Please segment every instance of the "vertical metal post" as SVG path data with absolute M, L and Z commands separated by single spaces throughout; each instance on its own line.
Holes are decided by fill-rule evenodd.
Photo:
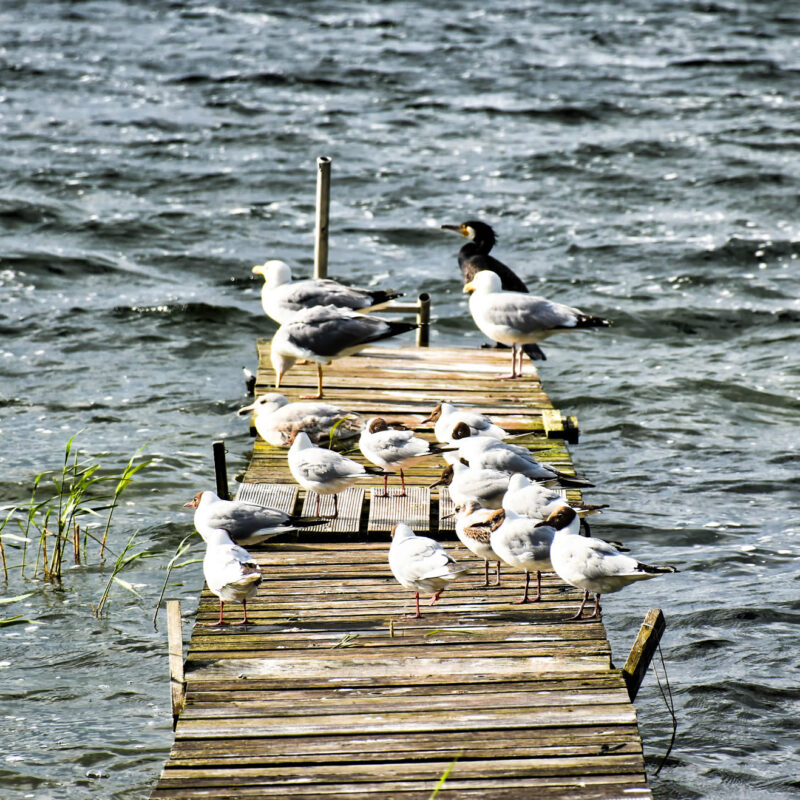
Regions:
M 227 471 L 224 441 L 219 440 L 212 443 L 216 480 L 216 492 L 219 497 L 224 500 L 230 500 L 230 496 L 227 477 Z
M 319 279 L 327 278 L 330 189 L 331 157 L 322 156 L 317 159 L 318 172 L 317 177 L 315 238 L 314 259 L 314 278 Z
M 185 698 L 185 684 L 183 650 L 181 609 L 180 601 L 171 600 L 166 603 L 167 611 L 167 623 L 171 700 L 173 723 L 174 728 L 183 706 Z
M 427 292 L 423 292 L 418 296 L 419 306 L 417 314 L 417 323 L 421 326 L 417 328 L 416 343 L 418 347 L 429 347 L 429 333 L 430 311 L 431 300 L 430 296 Z

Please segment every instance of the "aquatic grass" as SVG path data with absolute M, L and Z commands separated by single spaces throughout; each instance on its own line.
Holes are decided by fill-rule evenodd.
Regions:
M 5 580 L 9 579 L 3 539 L 22 543 L 21 562 L 18 566 L 20 577 L 34 579 L 38 578 L 61 586 L 65 559 L 71 554 L 74 565 L 86 565 L 90 562 L 89 543 L 96 542 L 99 546 L 99 561 L 103 564 L 113 516 L 122 495 L 138 472 L 152 462 L 148 459 L 138 461 L 144 446 L 134 453 L 120 474 L 101 474 L 101 463 L 80 458 L 74 447 L 77 433 L 67 440 L 60 471 L 46 470 L 34 476 L 29 502 L 11 508 L 0 526 L 0 544 Z M 101 538 L 96 537 L 89 528 L 103 524 L 87 521 L 92 518 L 102 520 L 106 514 Z M 29 545 L 35 542 L 37 546 L 32 575 L 25 575 L 30 566 Z M 11 523 L 16 524 L 21 536 L 13 536 L 3 531 Z
M 454 758 L 441 776 L 437 784 L 429 798 L 429 800 L 435 800 L 435 799 L 459 760 L 464 751 L 460 751 Z
M 153 624 L 154 630 L 158 630 L 157 625 L 157 616 L 164 598 L 170 577 L 173 570 L 195 563 L 202 561 L 202 558 L 193 558 L 180 563 L 176 563 L 178 559 L 186 553 L 190 548 L 189 540 L 195 535 L 196 531 L 192 531 L 191 533 L 182 539 L 172 557 L 168 563 L 165 577 L 153 615 Z

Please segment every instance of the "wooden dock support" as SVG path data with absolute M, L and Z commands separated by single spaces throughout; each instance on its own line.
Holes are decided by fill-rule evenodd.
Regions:
M 317 177 L 316 204 L 315 241 L 314 256 L 314 278 L 319 279 L 327 278 L 330 193 L 331 157 L 322 156 L 317 159 L 318 172 Z
M 175 728 L 184 705 L 186 686 L 184 672 L 181 606 L 179 600 L 169 600 L 166 605 L 170 679 L 173 728 Z
M 651 609 L 646 616 L 624 666 L 622 671 L 631 701 L 635 700 L 647 670 L 665 629 L 665 620 L 661 609 Z
M 216 481 L 216 492 L 219 497 L 224 500 L 230 500 L 230 495 L 227 476 L 227 468 L 224 441 L 219 440 L 212 443 L 214 460 Z

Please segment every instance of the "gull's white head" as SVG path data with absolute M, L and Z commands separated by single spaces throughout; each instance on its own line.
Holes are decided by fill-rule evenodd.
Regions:
M 470 282 L 464 285 L 463 289 L 463 293 L 488 294 L 502 291 L 502 282 L 500 277 L 495 273 L 489 270 L 480 270 L 473 278 Z
M 509 479 L 508 491 L 511 492 L 520 490 L 528 486 L 532 486 L 534 482 L 522 473 L 516 473 Z
M 402 523 L 396 523 L 391 530 L 391 535 L 393 543 L 402 541 L 414 537 L 415 534 L 409 525 Z
M 309 437 L 304 431 L 296 431 L 290 439 L 291 444 L 290 453 L 295 453 L 305 449 L 312 448 L 314 446 Z
M 285 395 L 278 393 L 269 393 L 260 396 L 250 405 L 240 408 L 237 413 L 241 415 L 252 413 L 257 416 L 260 414 L 269 414 L 288 404 L 289 402 Z
M 263 265 L 255 265 L 252 269 L 252 273 L 262 275 L 265 280 L 265 286 L 268 288 L 275 288 L 291 281 L 292 277 L 291 268 L 286 262 L 276 259 L 266 261 Z

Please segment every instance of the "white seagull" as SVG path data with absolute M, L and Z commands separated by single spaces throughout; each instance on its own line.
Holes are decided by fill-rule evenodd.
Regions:
M 305 398 L 319 399 L 323 396 L 322 377 L 322 365 L 330 364 L 333 360 L 354 354 L 370 344 L 414 329 L 419 326 L 415 323 L 388 321 L 328 305 L 305 309 L 298 312 L 288 321 L 282 324 L 272 338 L 270 353 L 271 362 L 276 376 L 276 388 L 280 387 L 284 374 L 299 360 L 311 361 L 317 364 L 318 390 L 317 395 L 301 396 Z
M 434 604 L 448 584 L 468 567 L 459 566 L 437 541 L 427 537 L 417 536 L 406 523 L 396 523 L 392 529 L 392 540 L 389 552 L 389 566 L 395 578 L 404 588 L 414 591 L 416 603 L 416 614 L 410 618 L 420 618 L 419 597 L 420 592 L 432 594 L 430 605 Z
M 500 525 L 505 517 L 502 511 L 483 508 L 473 500 L 461 505 L 457 506 L 455 531 L 462 544 L 485 562 L 485 587 L 489 587 L 489 561 L 496 562 L 496 575 L 495 586 L 500 584 L 500 558 L 492 549 L 490 539 L 492 528 Z
M 316 512 L 319 516 L 319 495 L 333 494 L 334 502 L 334 513 L 331 518 L 338 518 L 338 493 L 352 486 L 360 479 L 383 474 L 381 470 L 363 465 L 332 450 L 324 449 L 313 445 L 306 432 L 297 433 L 288 452 L 287 458 L 290 471 L 295 480 L 305 489 L 316 493 Z
M 501 508 L 503 498 L 508 488 L 509 474 L 494 470 L 474 468 L 467 466 L 459 461 L 445 467 L 440 478 L 428 487 L 432 488 L 439 486 L 447 486 L 451 498 L 455 505 L 463 505 L 470 501 L 474 501 L 484 508 L 495 509 Z
M 599 618 L 601 594 L 617 591 L 634 582 L 678 571 L 674 566 L 661 567 L 644 564 L 622 553 L 613 545 L 597 538 L 578 535 L 578 517 L 574 510 L 567 506 L 554 511 L 543 524 L 551 527 L 555 533 L 551 547 L 550 557 L 553 569 L 564 582 L 585 591 L 578 611 L 571 619 L 580 620 L 590 592 L 595 593 L 595 604 L 593 612 L 587 619 Z
M 522 604 L 541 600 L 541 571 L 553 571 L 550 559 L 550 549 L 554 536 L 554 530 L 543 523 L 524 517 L 519 516 L 510 511 L 497 511 L 504 516 L 501 524 L 495 526 L 491 531 L 490 541 L 492 548 L 502 561 L 508 565 L 525 571 L 525 582 L 523 598 L 514 602 Z M 537 596 L 529 598 L 530 571 L 535 571 L 537 578 Z
M 233 542 L 225 530 L 200 525 L 196 528 L 206 542 L 206 551 L 203 561 L 203 571 L 209 590 L 219 598 L 220 615 L 216 625 L 222 626 L 226 625 L 223 615 L 225 602 L 242 602 L 244 614 L 240 624 L 246 625 L 248 621 L 246 603 L 255 594 L 262 579 L 260 567 L 246 550 Z
M 269 393 L 258 397 L 255 402 L 238 410 L 238 415 L 253 414 L 255 428 L 262 439 L 275 446 L 288 446 L 293 435 L 300 431 L 305 431 L 313 443 L 328 442 L 333 428 L 335 438 L 341 440 L 357 436 L 362 427 L 363 421 L 359 415 L 345 410 L 335 405 L 322 402 L 290 402 L 285 395 L 278 393 Z
M 537 461 L 528 448 L 507 443 L 490 436 L 480 435 L 470 435 L 468 425 L 458 422 L 452 434 L 453 440 L 458 446 L 459 458 L 475 468 L 490 469 L 506 473 L 510 476 L 519 473 L 537 481 L 557 481 L 561 486 L 578 487 L 590 487 L 594 485 L 584 479 L 568 475 L 549 465 Z
M 322 524 L 322 520 L 291 515 L 276 509 L 236 500 L 222 500 L 213 491 L 206 490 L 197 493 L 192 500 L 183 505 L 195 509 L 194 523 L 197 530 L 208 529 L 221 529 L 227 532 L 233 541 L 239 545 L 248 546 L 260 543 L 275 536 L 301 528 Z
M 316 306 L 324 306 L 329 305 L 363 312 L 383 308 L 395 298 L 402 295 L 401 292 L 355 288 L 344 285 L 332 279 L 306 279 L 292 282 L 292 274 L 290 266 L 281 260 L 273 259 L 252 268 L 252 273 L 262 275 L 265 281 L 261 291 L 261 301 L 264 312 L 279 324 L 287 323 L 298 311 Z
M 563 490 L 548 487 L 541 483 L 533 481 L 524 475 L 519 473 L 511 476 L 506 494 L 503 499 L 503 508 L 519 515 L 538 520 L 546 519 L 552 512 L 564 506 L 570 505 L 563 494 Z M 609 507 L 605 504 L 599 505 L 581 503 L 572 506 L 581 518 L 599 512 L 603 509 Z
M 362 453 L 367 460 L 384 470 L 384 493 L 376 496 L 388 497 L 388 473 L 399 471 L 401 480 L 401 492 L 395 496 L 406 497 L 403 467 L 425 457 L 437 455 L 450 449 L 415 436 L 413 431 L 391 428 L 384 418 L 376 417 L 368 420 L 359 438 L 359 446 Z
M 442 443 L 452 442 L 451 435 L 457 423 L 462 422 L 468 425 L 473 435 L 486 435 L 501 439 L 505 438 L 509 435 L 505 430 L 493 423 L 489 416 L 465 409 L 460 409 L 452 404 L 443 402 L 438 404 L 427 418 L 423 420 L 422 424 L 430 422 L 435 423 L 434 434 L 437 440 Z
M 470 293 L 469 308 L 476 325 L 490 339 L 512 346 L 512 364 L 511 378 L 522 377 L 522 352 L 521 345 L 540 342 L 554 333 L 608 326 L 609 322 L 603 318 L 587 314 L 578 309 L 525 293 L 503 291 L 500 276 L 488 270 L 480 270 L 463 288 L 464 293 Z M 517 354 L 519 350 L 519 368 L 517 372 Z

